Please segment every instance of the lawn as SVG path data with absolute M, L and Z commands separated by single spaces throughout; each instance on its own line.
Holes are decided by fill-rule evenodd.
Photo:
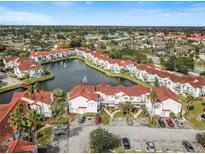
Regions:
M 153 116 L 152 123 L 150 118 L 149 117 L 150 122 L 150 126 L 153 127 L 158 127 L 158 120 L 159 116 L 155 116 L 157 115 Z
M 149 113 L 145 110 L 141 112 L 139 116 L 138 114 L 138 118 L 145 118 L 149 117 Z
M 45 146 L 49 145 L 50 143 L 52 131 L 52 127 L 49 127 L 44 129 L 38 133 L 38 143 Z
M 51 79 L 55 77 L 54 73 L 50 72 L 46 75 L 40 76 L 41 77 L 30 78 L 29 80 L 29 84 L 32 84 L 36 82 L 40 82 L 45 81 Z M 21 80 L 27 84 L 27 79 L 23 79 L 25 80 Z
M 69 123 L 71 119 L 71 117 L 66 115 L 66 116 L 52 117 L 48 119 L 46 123 L 51 125 L 60 124 L 69 124 Z
M 205 128 L 205 122 L 198 121 L 197 118 L 202 112 L 205 107 L 205 106 L 202 105 L 202 102 L 205 102 L 204 98 L 203 100 L 196 100 L 192 102 L 194 103 L 192 103 L 194 107 L 195 108 L 188 113 L 187 112 L 187 107 L 186 98 L 182 97 L 180 98 L 184 111 L 185 109 L 186 113 L 184 116 L 192 125 L 193 127 L 198 128 Z
M 133 115 L 131 114 L 126 115 L 121 111 L 119 112 L 118 112 L 114 114 L 114 118 L 133 118 Z
M 12 90 L 16 89 L 21 87 L 21 84 L 18 84 L 16 85 L 4 86 L 0 88 L 0 93 L 1 93 Z
M 104 112 L 106 111 L 102 111 L 101 115 L 100 113 L 101 119 L 101 123 L 105 125 L 109 124 L 109 117 L 110 119 L 109 115 L 106 115 L 108 114 Z

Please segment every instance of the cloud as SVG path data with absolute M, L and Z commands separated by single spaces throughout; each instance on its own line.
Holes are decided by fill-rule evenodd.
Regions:
M 76 5 L 76 2 L 72 1 L 58 1 L 51 3 L 58 7 L 68 7 Z
M 88 5 L 93 5 L 95 3 L 92 1 L 85 1 L 85 4 Z
M 43 14 L 30 12 L 23 11 L 19 11 L 11 10 L 4 8 L 0 6 L 0 24 L 14 24 L 35 25 L 44 24 L 42 25 L 50 24 L 54 24 L 54 20 L 49 16 Z
M 161 13 L 160 16 L 169 17 L 176 17 L 183 16 L 187 15 L 187 13 Z

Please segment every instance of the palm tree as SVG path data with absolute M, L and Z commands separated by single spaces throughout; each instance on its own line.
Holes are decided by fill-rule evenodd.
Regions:
M 29 85 L 28 88 L 29 96 L 32 97 L 34 93 L 34 86 L 33 85 Z
M 19 103 L 10 115 L 9 119 L 8 120 L 9 123 L 12 128 L 14 129 L 15 133 L 19 133 L 23 130 L 25 121 L 23 113 L 24 113 L 23 110 L 23 106 L 21 102 L 19 102 Z
M 157 99 L 157 94 L 153 91 L 151 91 L 149 95 L 151 102 L 151 115 L 150 113 L 151 117 L 151 122 L 153 120 L 154 108 L 154 104 L 156 103 Z
M 27 85 L 29 85 L 29 75 L 26 71 L 25 77 L 27 81 Z
M 42 125 L 43 127 L 43 116 L 37 113 L 37 111 L 33 109 L 30 109 L 28 113 L 26 115 L 26 125 L 28 129 L 27 130 L 27 134 L 28 136 L 32 136 L 33 141 L 36 143 L 37 141 L 37 131 Z
M 189 114 L 190 110 L 190 109 L 192 105 L 192 103 L 194 99 L 195 98 L 191 95 L 188 95 L 187 98 L 187 102 L 186 100 L 187 106 L 187 110 Z
M 33 86 L 34 92 L 39 92 L 40 90 L 40 85 L 37 81 Z
M 121 111 L 125 114 L 130 114 L 133 110 L 133 106 L 131 102 L 123 102 L 125 103 L 120 103 L 120 107 L 119 107 Z

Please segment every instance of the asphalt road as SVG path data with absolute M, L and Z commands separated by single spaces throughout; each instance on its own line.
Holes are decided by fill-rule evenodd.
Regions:
M 104 128 L 115 135 L 119 136 L 120 138 L 124 137 L 128 137 L 130 140 L 131 144 L 133 144 L 133 150 L 137 150 L 137 146 L 143 142 L 150 141 L 155 142 L 160 145 L 161 144 L 167 141 L 167 145 L 175 144 L 177 145 L 181 145 L 181 141 L 183 140 L 187 140 L 191 142 L 192 143 L 196 143 L 196 139 L 195 138 L 197 133 L 201 132 L 205 132 L 201 130 L 191 129 L 180 129 L 158 128 L 142 127 L 122 126 L 101 126 Z M 76 127 L 71 127 L 70 136 L 71 137 L 64 139 L 65 140 L 61 142 L 65 144 L 67 142 L 69 146 L 69 149 L 66 145 L 66 147 L 68 151 L 66 152 L 73 152 L 73 153 L 77 152 L 81 153 L 82 152 L 88 152 L 89 146 L 89 133 L 93 130 L 99 127 L 97 126 L 74 126 Z M 198 148 L 197 152 L 203 152 L 202 149 Z M 61 151 L 65 152 L 66 150 L 65 149 L 61 149 Z M 185 150 L 186 149 L 181 149 L 181 151 Z

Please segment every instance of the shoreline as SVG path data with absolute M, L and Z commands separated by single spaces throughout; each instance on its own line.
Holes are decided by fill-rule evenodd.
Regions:
M 5 86 L 0 88 L 0 94 L 2 93 L 6 93 L 6 92 L 14 90 L 20 88 L 26 88 L 24 87 L 28 85 L 25 80 L 27 79 L 25 79 L 21 81 L 25 82 L 20 84 L 15 85 Z M 50 80 L 54 78 L 55 78 L 55 74 L 53 72 L 49 72 L 49 73 L 50 74 L 39 77 L 29 79 L 29 81 L 30 79 L 29 84 L 32 84 L 36 82 L 42 82 Z
M 109 77 L 118 78 L 120 78 L 128 80 L 136 84 L 142 85 L 149 88 L 152 87 L 151 85 L 143 82 L 133 77 L 128 74 L 116 73 L 107 70 L 94 64 L 88 60 L 80 56 L 76 55 L 72 55 L 69 57 L 63 58 L 50 61 L 46 62 L 41 62 L 40 64 L 44 65 L 46 64 L 58 62 L 66 60 L 70 60 L 77 59 L 83 61 L 87 66 L 96 70 L 102 73 L 103 73 Z M 51 74 L 44 76 L 46 75 L 39 77 L 35 78 L 31 78 L 29 84 L 32 84 L 36 82 L 42 82 L 50 80 L 54 78 L 55 78 L 55 74 L 52 72 L 48 72 Z M 25 88 L 25 85 L 27 85 L 26 80 L 25 82 L 26 79 L 21 80 L 25 83 L 21 84 L 2 87 L 0 89 L 0 94 L 3 93 L 20 88 Z

